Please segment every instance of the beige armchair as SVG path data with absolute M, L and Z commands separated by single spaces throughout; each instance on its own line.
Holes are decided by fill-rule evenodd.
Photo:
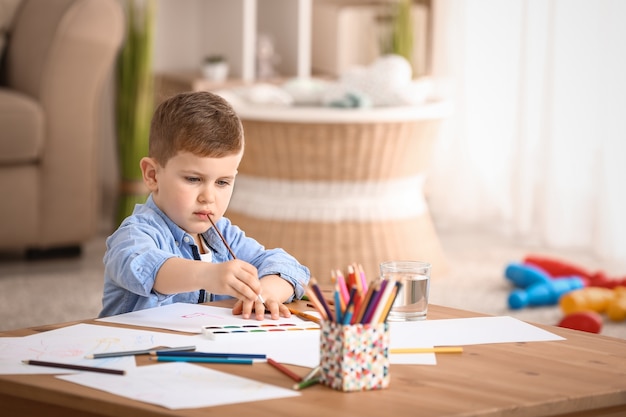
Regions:
M 63 247 L 77 247 L 98 233 L 100 218 L 100 196 L 102 187 L 99 176 L 100 144 L 105 87 L 110 84 L 115 61 L 124 35 L 124 14 L 118 0 L 23 0 L 16 12 L 4 55 L 0 93 L 0 250 L 45 250 Z

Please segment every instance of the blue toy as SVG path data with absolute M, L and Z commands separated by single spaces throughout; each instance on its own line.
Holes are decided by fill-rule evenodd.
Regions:
M 566 293 L 585 286 L 585 281 L 580 277 L 575 276 L 553 279 L 544 271 L 540 268 L 532 265 L 512 263 L 508 265 L 505 271 L 505 277 L 513 283 L 518 289 L 512 291 L 509 296 L 508 301 L 510 309 L 518 309 L 529 306 L 556 305 L 560 297 Z
M 524 289 L 517 289 L 511 292 L 508 299 L 509 306 L 513 309 L 519 309 L 528 306 L 557 305 L 559 299 L 562 295 L 574 290 L 579 289 L 584 287 L 584 283 L 582 279 L 578 277 L 563 278 L 544 283 L 539 283 L 533 284 Z

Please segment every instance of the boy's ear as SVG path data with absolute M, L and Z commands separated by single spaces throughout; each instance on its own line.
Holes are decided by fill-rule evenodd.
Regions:
M 140 166 L 142 173 L 143 181 L 147 188 L 152 192 L 156 191 L 158 189 L 157 178 L 157 171 L 158 163 L 154 159 L 147 157 L 143 157 L 140 161 Z

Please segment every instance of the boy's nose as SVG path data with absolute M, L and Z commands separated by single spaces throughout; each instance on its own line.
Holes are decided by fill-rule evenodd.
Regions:
M 200 193 L 198 197 L 198 200 L 203 203 L 212 202 L 214 201 L 214 195 L 213 190 L 209 187 L 204 187 Z

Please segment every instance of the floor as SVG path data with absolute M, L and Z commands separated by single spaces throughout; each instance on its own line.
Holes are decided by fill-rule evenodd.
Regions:
M 513 240 L 495 236 L 482 232 L 461 231 L 449 232 L 440 231 L 440 237 L 448 265 L 447 275 L 432 280 L 430 288 L 430 303 L 496 315 L 508 315 L 532 322 L 543 324 L 556 324 L 564 317 L 558 306 L 544 306 L 512 310 L 508 308 L 507 297 L 513 288 L 504 276 L 505 266 L 512 262 L 520 262 L 526 254 L 534 253 L 569 261 L 593 271 L 601 269 L 615 276 L 626 276 L 626 265 L 606 264 L 586 254 L 573 251 L 551 251 L 536 247 L 522 247 Z M 77 257 L 29 261 L 20 257 L 3 255 L 0 259 L 0 331 L 25 327 L 92 318 L 98 314 L 101 306 L 104 244 L 105 235 L 96 238 L 84 245 L 81 255 Z M 601 335 L 626 339 L 626 322 L 613 322 L 604 317 Z

